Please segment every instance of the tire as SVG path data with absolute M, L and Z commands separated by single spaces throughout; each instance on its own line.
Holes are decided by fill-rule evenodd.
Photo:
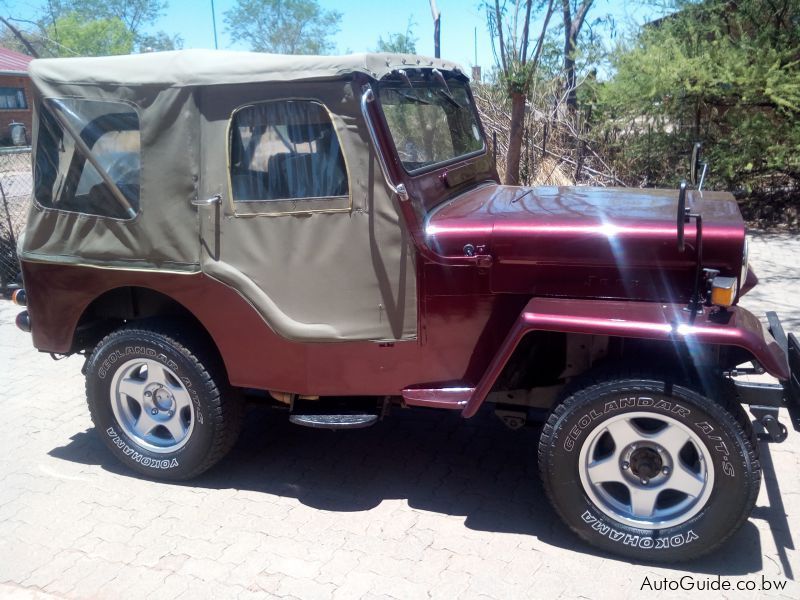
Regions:
M 187 480 L 207 470 L 222 458 L 234 444 L 241 428 L 243 409 L 241 400 L 228 385 L 220 360 L 207 350 L 208 345 L 200 340 L 190 340 L 176 328 L 163 325 L 140 325 L 121 328 L 106 336 L 90 355 L 85 368 L 87 401 L 93 423 L 111 452 L 126 466 L 151 478 L 170 480 Z
M 570 396 L 554 409 L 543 429 L 539 447 L 539 467 L 545 490 L 556 511 L 570 528 L 588 543 L 605 551 L 639 561 L 670 562 L 690 560 L 719 548 L 748 519 L 759 492 L 761 473 L 753 431 L 740 406 L 721 399 L 718 403 L 686 386 L 656 378 L 611 379 L 590 385 Z

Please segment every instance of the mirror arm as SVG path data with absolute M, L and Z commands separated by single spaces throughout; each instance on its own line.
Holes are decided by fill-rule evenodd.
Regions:
M 396 185 L 393 184 L 389 173 L 389 168 L 384 156 L 380 148 L 378 137 L 371 118 L 369 114 L 369 104 L 375 100 L 375 94 L 370 85 L 365 85 L 360 103 L 362 115 L 364 119 L 377 157 L 386 183 L 390 190 L 394 193 L 404 202 L 408 200 L 409 196 L 406 190 L 405 185 L 401 183 Z

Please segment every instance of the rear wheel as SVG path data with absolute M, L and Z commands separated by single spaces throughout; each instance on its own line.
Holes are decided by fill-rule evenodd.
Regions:
M 241 400 L 227 385 L 225 375 L 219 362 L 200 341 L 187 339 L 177 330 L 155 327 L 127 327 L 111 333 L 99 343 L 86 363 L 87 399 L 93 422 L 108 446 L 122 463 L 139 472 L 155 478 L 181 480 L 196 476 L 215 464 L 233 445 L 240 429 L 242 412 Z
M 571 528 L 589 543 L 608 551 L 640 560 L 666 561 L 687 560 L 717 548 L 746 521 L 755 502 L 760 484 L 760 468 L 752 432 L 738 405 L 723 406 L 685 386 L 657 379 L 616 379 L 593 384 L 570 396 L 553 411 L 543 431 L 539 451 L 540 471 L 546 491 L 558 513 Z

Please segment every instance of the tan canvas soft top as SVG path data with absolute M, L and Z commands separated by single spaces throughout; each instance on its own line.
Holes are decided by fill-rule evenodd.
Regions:
M 395 69 L 420 67 L 454 71 L 463 71 L 456 63 L 415 55 L 385 54 L 359 54 L 332 56 L 282 55 L 245 52 L 192 49 L 188 50 L 107 57 L 44 59 L 35 60 L 30 63 L 29 72 L 35 83 L 100 85 L 180 87 L 275 81 L 314 80 L 336 78 L 351 73 L 363 73 L 378 80 Z
M 361 88 L 350 77 L 357 72 L 378 80 L 399 68 L 431 68 L 464 74 L 454 63 L 409 55 L 364 54 L 348 56 L 287 56 L 225 51 L 190 50 L 125 56 L 34 60 L 29 70 L 34 87 L 33 154 L 35 171 L 39 160 L 51 161 L 54 147 L 40 144 L 44 113 L 56 100 L 94 115 L 87 102 L 116 103 L 138 116 L 140 149 L 138 180 L 139 208 L 135 217 L 127 220 L 32 202 L 25 234 L 19 243 L 22 260 L 106 268 L 193 273 L 202 272 L 241 292 L 277 333 L 291 339 L 320 341 L 408 339 L 417 336 L 415 257 L 399 217 L 395 199 L 382 176 L 360 108 Z M 231 117 L 242 105 L 296 98 L 321 103 L 327 110 L 343 150 L 349 178 L 346 209 L 337 204 L 314 215 L 301 210 L 266 217 L 235 210 L 231 200 L 228 145 Z M 224 198 L 218 212 L 192 204 L 217 194 Z M 218 238 L 225 243 L 222 252 L 208 253 Z M 66 179 L 67 171 L 56 173 L 55 184 Z M 68 152 L 55 148 L 66 156 L 63 168 L 69 168 Z M 261 205 L 258 212 L 273 208 Z

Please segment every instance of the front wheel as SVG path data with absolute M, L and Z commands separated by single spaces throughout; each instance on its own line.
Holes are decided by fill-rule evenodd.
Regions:
M 215 464 L 233 445 L 240 429 L 242 412 L 241 401 L 228 386 L 222 367 L 202 342 L 185 340 L 179 330 L 165 327 L 125 327 L 106 336 L 97 346 L 87 361 L 86 370 L 87 401 L 94 424 L 106 444 L 120 461 L 130 468 L 153 478 L 183 480 L 196 476 Z
M 738 405 L 723 406 L 687 387 L 660 379 L 615 379 L 588 386 L 568 398 L 554 410 L 542 432 L 539 451 L 540 471 L 546 491 L 558 513 L 575 532 L 596 547 L 637 560 L 662 561 L 688 560 L 716 549 L 748 519 L 759 491 L 761 473 L 752 432 Z

